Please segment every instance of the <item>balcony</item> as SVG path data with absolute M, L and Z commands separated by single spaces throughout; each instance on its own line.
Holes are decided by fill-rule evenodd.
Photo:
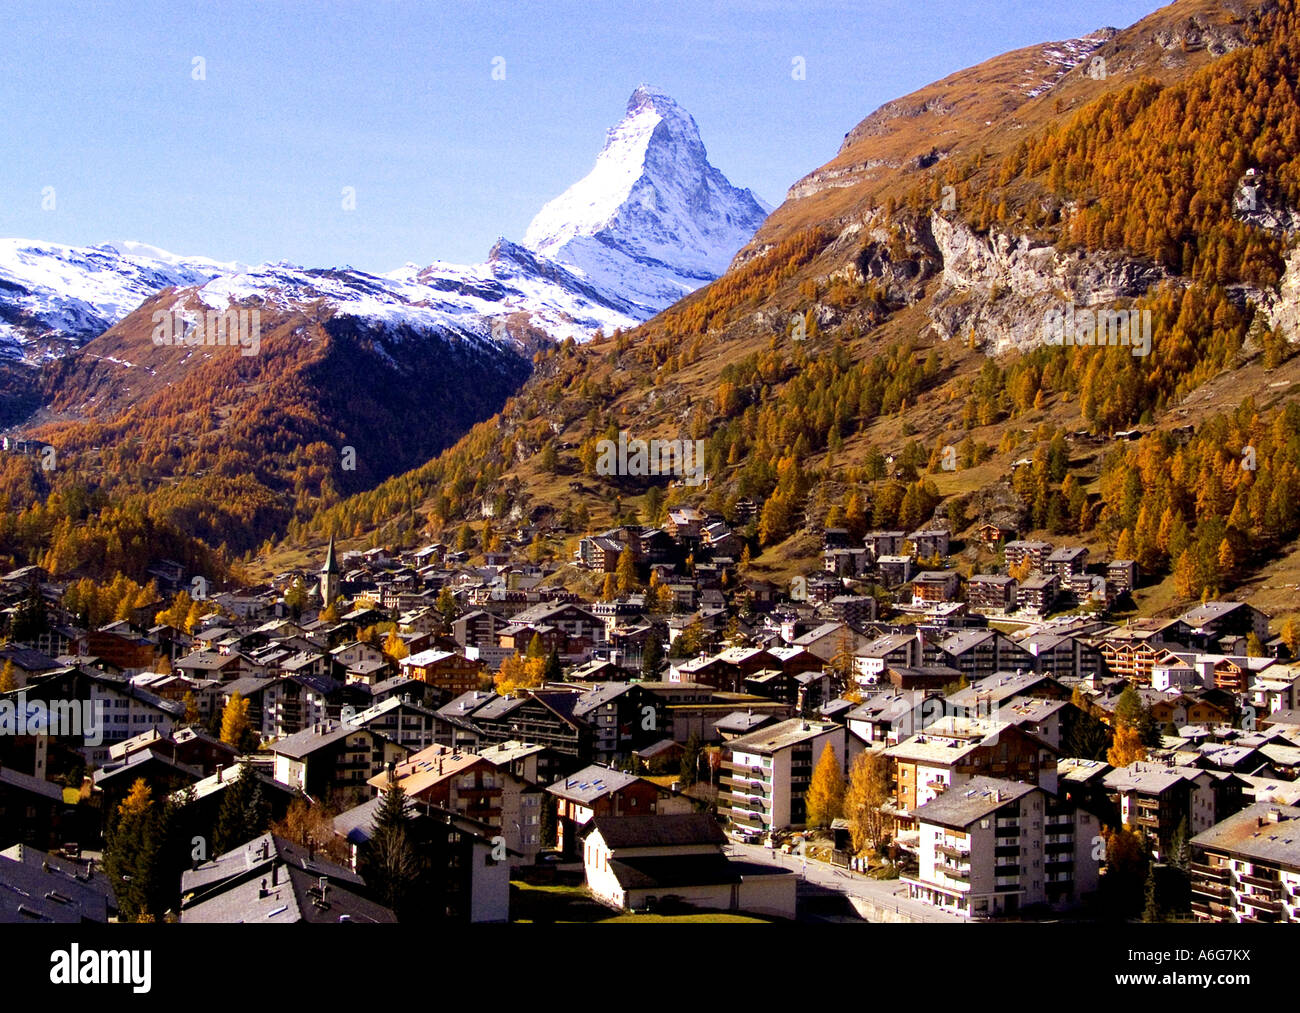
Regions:
M 1239 894 L 1238 899 L 1240 903 L 1256 909 L 1276 915 L 1283 913 L 1283 905 L 1278 901 L 1257 895 Z
M 771 800 L 756 798 L 741 793 L 729 792 L 718 792 L 717 803 L 720 808 L 732 807 L 737 809 L 758 812 L 762 810 L 771 808 Z
M 1194 879 L 1191 887 L 1194 901 L 1198 896 L 1222 902 L 1228 901 L 1231 896 L 1231 892 L 1227 886 L 1200 880 Z
M 959 848 L 941 844 L 935 844 L 935 851 L 947 857 L 957 859 L 960 861 L 968 862 L 970 857 L 970 853 Z
M 1272 894 L 1281 890 L 1280 880 L 1276 874 L 1263 876 L 1255 874 L 1238 873 L 1238 878 L 1243 883 L 1262 888 Z
M 771 787 L 763 782 L 752 779 L 723 776 L 719 778 L 719 787 L 740 794 L 752 795 L 763 798 L 767 797 Z
M 734 809 L 728 814 L 732 823 L 741 826 L 760 831 L 768 830 L 768 825 L 764 822 L 762 818 L 756 814 L 746 812 Z
M 1215 866 L 1201 862 L 1193 861 L 1190 865 L 1190 869 L 1193 875 L 1214 882 L 1226 884 L 1229 880 L 1230 870 L 1227 866 Z
M 969 869 L 960 867 L 956 865 L 948 863 L 936 863 L 934 867 L 935 872 L 964 883 L 968 883 L 970 876 Z

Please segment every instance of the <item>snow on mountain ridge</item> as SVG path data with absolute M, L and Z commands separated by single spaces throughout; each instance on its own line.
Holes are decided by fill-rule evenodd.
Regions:
M 607 132 L 605 143 L 590 173 L 544 206 L 529 225 L 522 245 L 585 275 L 598 289 L 619 293 L 639 304 L 647 317 L 723 273 L 736 252 L 750 239 L 770 210 L 749 191 L 736 188 L 709 161 L 695 120 L 664 92 L 642 85 L 633 92 L 623 120 Z
M 451 329 L 464 335 L 500 341 L 524 319 L 558 341 L 636 325 L 721 274 L 771 210 L 749 191 L 737 189 L 709 162 L 694 119 L 664 92 L 642 85 L 632 93 L 624 118 L 609 130 L 593 171 L 538 211 L 522 244 L 499 239 L 484 263 L 468 266 L 438 262 L 422 268 L 412 263 L 378 276 L 347 267 L 312 269 L 281 261 L 254 266 L 175 254 L 141 242 L 123 241 L 82 248 L 22 240 L 0 240 L 0 355 L 34 362 L 66 353 L 108 329 L 163 288 L 177 287 L 176 305 L 218 309 L 251 301 L 287 307 L 326 300 L 337 314 L 372 318 L 388 325 Z

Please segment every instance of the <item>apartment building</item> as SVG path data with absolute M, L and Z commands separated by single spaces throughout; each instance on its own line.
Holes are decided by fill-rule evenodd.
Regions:
M 1013 723 L 985 718 L 945 716 L 931 723 L 921 732 L 884 751 L 894 764 L 896 822 L 900 829 L 910 829 L 914 823 L 916 811 L 942 793 L 977 777 L 1007 777 L 1042 786 L 1052 792 L 1056 787 L 1056 751 L 1047 743 Z
M 1259 801 L 1192 838 L 1192 910 L 1198 921 L 1256 923 L 1300 922 L 1300 808 Z
M 794 718 L 768 727 L 729 742 L 730 756 L 723 761 L 718 800 L 719 812 L 729 817 L 734 829 L 742 838 L 755 839 L 772 832 L 806 825 L 805 797 L 811 782 L 813 770 L 828 743 L 842 766 L 845 762 L 846 734 L 844 725 Z
M 1098 888 L 1099 863 L 1092 841 L 1100 832 L 1096 816 L 1071 804 L 1058 802 L 1039 786 L 989 777 L 978 777 L 946 791 L 916 810 L 919 833 L 919 868 L 916 877 L 902 877 L 910 896 L 968 919 L 997 918 L 1036 908 L 1063 910 L 1074 907 Z

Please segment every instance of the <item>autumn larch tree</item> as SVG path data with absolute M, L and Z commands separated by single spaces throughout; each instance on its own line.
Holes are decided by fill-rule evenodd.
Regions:
M 849 827 L 855 853 L 860 855 L 869 848 L 877 849 L 884 843 L 889 822 L 881 808 L 890 800 L 889 760 L 881 751 L 865 751 L 857 757 L 852 766 L 843 808 Z
M 630 547 L 625 549 L 619 554 L 616 572 L 618 592 L 623 595 L 629 594 L 636 589 L 638 585 L 635 568 L 635 564 Z
M 805 823 L 810 827 L 828 827 L 834 819 L 840 817 L 843 807 L 845 791 L 845 783 L 841 764 L 831 743 L 827 742 L 815 769 L 805 798 L 806 816 Z
M 221 731 L 221 741 L 238 749 L 242 749 L 251 730 L 248 714 L 250 703 L 240 692 L 235 691 L 228 700 L 222 714 Z

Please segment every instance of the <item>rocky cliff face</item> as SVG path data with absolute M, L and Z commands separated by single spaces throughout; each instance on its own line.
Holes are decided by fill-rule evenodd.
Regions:
M 934 292 L 929 312 L 933 327 L 943 340 L 967 336 L 973 328 L 978 344 L 990 355 L 1042 344 L 1044 314 L 1069 303 L 1081 308 L 1107 305 L 1137 298 L 1156 285 L 1173 277 L 1157 266 L 1111 254 L 1062 253 L 1053 246 L 995 231 L 982 237 L 963 224 L 934 213 L 929 224 L 942 266 L 939 288 Z

